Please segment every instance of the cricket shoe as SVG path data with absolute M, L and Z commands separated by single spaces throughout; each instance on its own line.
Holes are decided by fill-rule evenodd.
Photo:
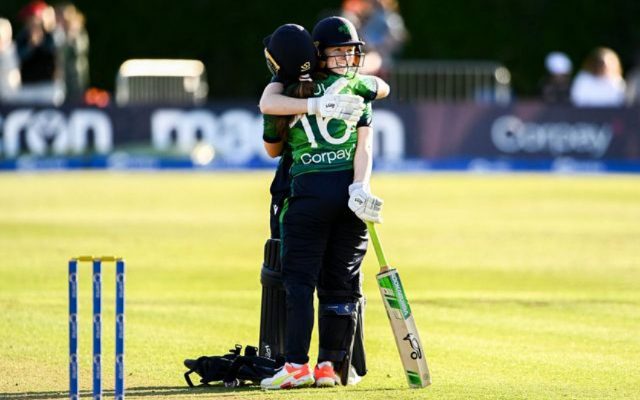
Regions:
M 362 379 L 362 378 L 356 371 L 355 369 L 351 364 L 348 376 L 348 385 L 355 385 L 359 383 Z
M 315 382 L 317 387 L 331 387 L 335 386 L 338 382 L 338 378 L 335 373 L 332 362 L 330 361 L 325 361 L 316 365 L 314 370 L 314 374 Z
M 272 378 L 266 378 L 261 381 L 261 388 L 268 390 L 286 389 L 290 388 L 312 386 L 314 383 L 314 378 L 308 363 L 301 365 L 295 365 L 290 363 L 286 363 Z

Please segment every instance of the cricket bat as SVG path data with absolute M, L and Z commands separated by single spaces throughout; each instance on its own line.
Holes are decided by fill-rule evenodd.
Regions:
M 431 378 L 423 348 L 415 322 L 397 270 L 388 265 L 373 222 L 366 222 L 371 239 L 380 267 L 377 279 L 382 298 L 391 326 L 404 370 L 410 387 L 417 388 L 425 387 L 431 384 Z

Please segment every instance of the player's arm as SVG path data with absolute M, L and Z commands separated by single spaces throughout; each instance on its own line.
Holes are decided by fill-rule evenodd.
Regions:
M 372 103 L 368 102 L 364 111 L 363 115 L 356 125 L 357 131 L 357 138 L 354 159 L 354 183 L 361 184 L 368 193 L 368 190 L 372 167 L 372 144 L 373 130 L 371 125 L 372 123 Z
M 272 115 L 294 115 L 307 113 L 308 108 L 307 99 L 295 98 L 283 95 L 284 87 L 282 83 L 278 82 L 271 82 L 264 88 L 259 105 L 261 113 Z
M 370 75 L 361 75 L 358 83 L 356 86 L 356 93 L 362 96 L 366 100 L 364 101 L 369 101 L 386 98 L 390 92 L 390 88 L 388 84 L 382 79 L 376 76 Z
M 349 83 L 346 79 L 340 79 L 327 89 L 322 97 L 313 97 L 305 99 L 300 99 L 286 96 L 282 94 L 284 87 L 282 83 L 276 82 L 272 82 L 266 86 L 261 97 L 259 105 L 262 114 L 275 115 L 289 115 L 306 114 L 317 115 L 324 118 L 333 118 L 355 122 L 359 120 L 363 113 L 365 106 L 362 96 L 338 93 Z
M 385 98 L 389 95 L 390 91 L 390 86 L 382 79 L 378 77 L 374 77 L 376 81 L 377 87 L 376 99 L 381 99 Z
M 276 117 L 271 115 L 263 115 L 263 137 L 264 147 L 268 155 L 273 158 L 277 157 L 281 155 L 284 148 L 284 143 L 281 136 L 278 133 L 276 127 Z
M 371 194 L 369 184 L 372 167 L 372 128 L 369 126 L 360 126 L 357 131 L 358 136 L 354 158 L 354 181 L 349 187 L 349 196 L 348 207 L 355 213 L 357 217 L 366 222 L 382 223 L 381 211 L 383 203 L 381 199 Z
M 357 129 L 357 141 L 354 158 L 354 183 L 361 183 L 368 188 L 371 175 L 372 165 L 372 138 L 373 134 L 371 126 L 362 126 Z
M 376 92 L 376 96 L 375 100 L 382 99 L 383 99 L 388 96 L 391 89 L 389 86 L 389 84 L 379 77 L 375 76 L 374 77 L 377 88 Z
M 274 143 L 266 142 L 265 140 L 264 145 L 265 149 L 267 153 L 270 157 L 275 158 L 281 155 L 284 146 L 282 141 Z

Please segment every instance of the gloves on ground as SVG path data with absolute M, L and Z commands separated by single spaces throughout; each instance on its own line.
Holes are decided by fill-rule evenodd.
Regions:
M 348 203 L 349 208 L 355 213 L 357 217 L 366 222 L 382 223 L 381 208 L 382 210 L 383 200 L 371 194 L 368 187 L 361 182 L 357 182 L 349 185 L 349 193 L 350 197 Z

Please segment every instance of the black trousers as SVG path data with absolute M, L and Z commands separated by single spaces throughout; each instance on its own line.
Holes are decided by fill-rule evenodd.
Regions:
M 280 217 L 284 204 L 285 199 L 290 196 L 291 184 L 291 180 L 289 172 L 292 162 L 291 155 L 288 151 L 282 157 L 276 171 L 270 187 L 271 198 L 270 209 L 270 230 L 272 239 L 280 239 L 281 232 L 280 227 Z
M 287 314 L 287 326 L 285 338 L 285 354 L 287 362 L 305 363 L 309 360 L 308 355 L 314 320 L 313 293 L 317 286 L 320 301 L 352 301 L 361 297 L 361 282 L 360 267 L 367 248 L 366 226 L 348 207 L 348 187 L 353 181 L 353 170 L 347 171 L 308 173 L 293 177 L 291 195 L 285 202 L 281 217 L 283 282 L 286 292 Z M 322 299 L 326 293 L 331 298 Z
M 270 206 L 270 234 L 272 239 L 281 239 L 280 216 L 283 209 L 285 201 L 289 196 L 289 192 L 283 193 L 272 194 Z

